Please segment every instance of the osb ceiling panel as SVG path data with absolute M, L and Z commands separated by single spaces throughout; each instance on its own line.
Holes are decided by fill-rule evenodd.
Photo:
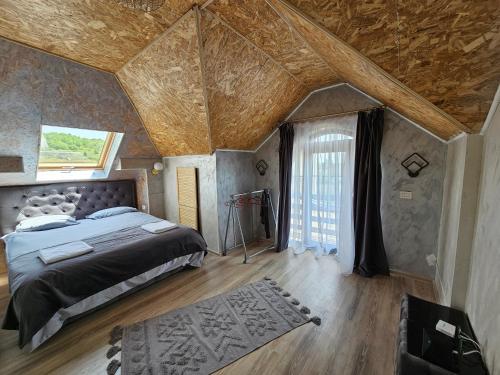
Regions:
M 307 87 L 312 89 L 334 83 L 340 80 L 335 74 L 315 52 L 308 46 L 304 42 L 264 0 L 239 0 L 236 5 L 233 0 L 216 0 L 209 5 L 207 9 L 215 14 L 229 24 L 242 35 L 268 54 L 292 74 Z
M 264 54 L 247 41 L 227 27 L 208 12 L 202 11 L 201 25 L 206 76 L 207 80 L 207 92 L 210 116 L 212 148 L 253 149 L 267 136 L 276 125 L 298 102 L 306 93 L 306 89 Z
M 427 0 L 384 1 L 338 0 L 334 1 L 314 0 L 288 0 L 294 5 L 337 36 L 358 50 L 403 83 L 473 130 L 478 131 L 483 124 L 500 80 L 500 8 L 498 0 Z
M 405 86 L 392 77 L 371 61 L 331 33 L 318 26 L 314 21 L 308 19 L 299 11 L 281 0 L 267 0 L 291 26 L 295 28 L 311 46 L 343 79 L 383 102 L 410 119 L 424 126 L 429 130 L 443 139 L 450 139 L 461 131 L 470 131 L 469 129 Z
M 41 1 L 23 0 L 0 0 L 0 35 L 13 40 L 68 58 L 109 71 L 115 72 L 153 40 L 158 35 L 189 10 L 196 1 L 192 0 L 166 0 L 164 5 L 158 10 L 150 13 L 129 9 L 112 0 L 45 0 Z
M 196 13 L 191 11 L 180 19 L 177 23 L 120 70 L 117 74 L 122 84 L 134 103 L 152 139 L 162 156 L 167 156 L 193 154 L 205 154 L 210 152 L 207 116 L 203 86 Z

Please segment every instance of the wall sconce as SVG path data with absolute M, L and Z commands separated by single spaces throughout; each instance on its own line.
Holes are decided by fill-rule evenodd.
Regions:
M 156 176 L 157 175 L 164 169 L 164 167 L 163 163 L 159 162 L 155 162 L 151 171 L 152 175 Z
M 411 155 L 402 162 L 401 165 L 408 171 L 408 175 L 411 177 L 417 177 L 422 169 L 423 169 L 429 165 L 429 162 L 422 157 L 422 156 L 417 153 L 414 153 Z
M 260 175 L 263 176 L 264 176 L 267 169 L 268 169 L 268 164 L 262 159 L 258 161 L 256 165 L 256 169 L 258 170 Z

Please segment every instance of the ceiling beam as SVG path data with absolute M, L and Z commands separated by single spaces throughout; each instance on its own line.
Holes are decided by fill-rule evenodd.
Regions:
M 463 131 L 469 133 L 473 131 L 403 84 L 356 50 L 323 27 L 319 25 L 298 9 L 283 0 L 265 0 L 304 40 L 340 77 L 377 99 L 393 108 L 409 119 L 421 124 L 442 139 L 448 140 Z
M 203 93 L 204 100 L 205 102 L 206 120 L 208 136 L 208 141 L 210 153 L 211 155 L 215 150 L 212 143 L 211 128 L 211 120 L 209 104 L 206 71 L 206 61 L 201 30 L 201 12 L 198 6 L 195 6 L 194 10 L 196 19 L 196 29 L 198 42 L 199 54 L 201 70 L 201 77 Z

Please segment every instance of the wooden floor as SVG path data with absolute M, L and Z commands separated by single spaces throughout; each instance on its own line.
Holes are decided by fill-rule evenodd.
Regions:
M 18 349 L 16 332 L 0 330 L 0 374 L 105 374 L 107 342 L 109 332 L 113 326 L 130 324 L 212 296 L 269 275 L 301 302 L 310 308 L 313 314 L 322 317 L 321 327 L 309 323 L 290 332 L 221 370 L 216 374 L 329 374 L 356 375 L 360 374 L 383 375 L 393 374 L 395 340 L 398 324 L 400 297 L 406 292 L 431 300 L 435 298 L 431 282 L 402 276 L 382 277 L 368 279 L 353 275 L 346 277 L 340 275 L 335 261 L 330 257 L 315 258 L 311 253 L 295 256 L 290 250 L 281 254 L 269 252 L 252 259 L 250 264 L 242 265 L 239 251 L 225 257 L 209 254 L 202 269 L 184 271 L 80 320 L 66 327 L 34 353 L 28 354 Z M 0 276 L 0 311 L 4 311 L 8 298 L 7 280 L 4 274 Z

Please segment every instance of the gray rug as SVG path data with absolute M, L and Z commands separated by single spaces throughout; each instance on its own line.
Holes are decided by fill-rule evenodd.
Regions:
M 156 375 L 209 374 L 218 370 L 282 335 L 310 321 L 320 325 L 320 319 L 307 317 L 310 312 L 307 307 L 298 308 L 299 302 L 281 289 L 276 282 L 267 278 L 261 281 L 246 285 L 234 290 L 170 312 L 160 316 L 123 328 L 115 327 L 111 333 L 110 348 L 107 355 L 111 360 L 107 370 L 109 374 L 113 374 L 121 367 L 121 375 Z

